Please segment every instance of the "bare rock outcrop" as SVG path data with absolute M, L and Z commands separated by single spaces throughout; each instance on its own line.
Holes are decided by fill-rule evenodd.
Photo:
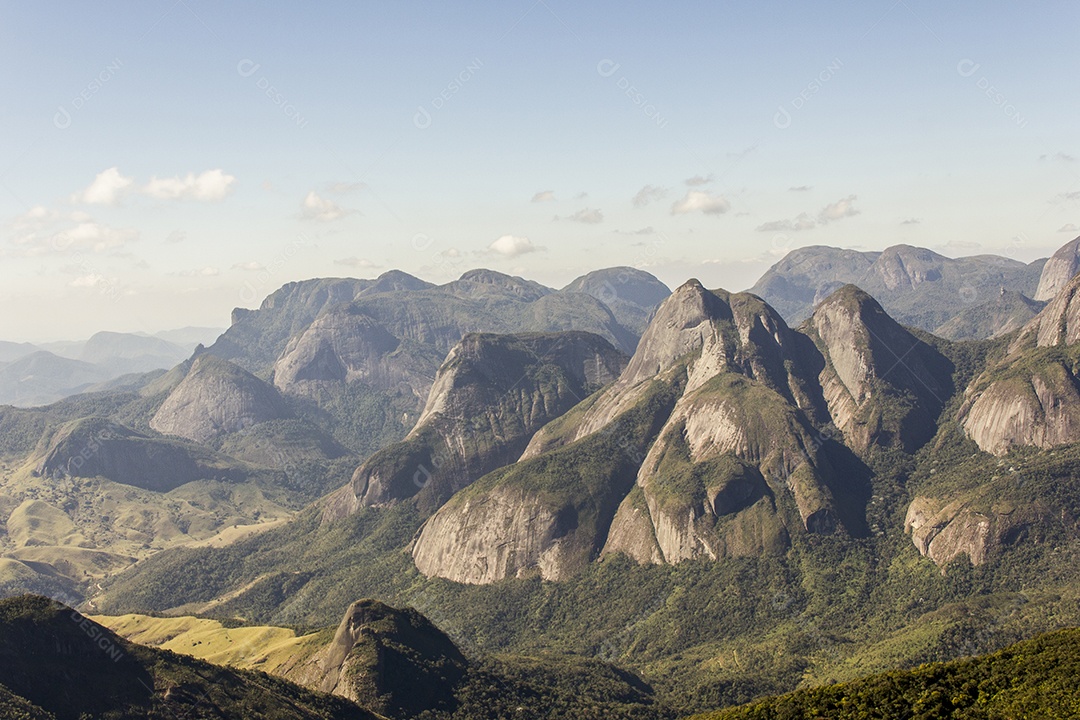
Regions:
M 302 685 L 346 698 L 387 717 L 412 717 L 426 711 L 452 710 L 455 705 L 454 688 L 464 679 L 468 663 L 454 643 L 422 614 L 410 608 L 399 610 L 374 600 L 359 600 L 349 607 L 329 644 L 314 654 L 279 668 L 278 674 Z
M 826 362 L 819 375 L 819 382 L 832 421 L 842 432 L 848 445 L 858 452 L 864 452 L 872 445 L 897 446 L 911 453 L 934 435 L 938 415 L 953 391 L 951 379 L 952 364 L 936 350 L 916 337 L 889 317 L 876 301 L 857 287 L 848 285 L 835 292 L 820 305 L 807 323 L 806 330 L 815 340 Z
M 1080 441 L 1080 379 L 1078 375 L 1077 351 L 1080 339 L 1080 276 L 1075 276 L 1035 318 L 1022 329 L 1004 356 L 971 383 L 957 417 L 965 432 L 982 450 L 998 455 L 1006 454 L 1012 446 L 1031 446 L 1045 448 Z
M 695 280 L 677 289 L 656 312 L 635 353 L 618 380 L 535 434 L 516 465 L 485 477 L 451 499 L 428 520 L 414 545 L 414 560 L 422 573 L 482 584 L 534 572 L 551 579 L 564 577 L 598 554 L 620 552 L 647 563 L 784 553 L 794 532 L 826 534 L 846 531 L 833 489 L 843 485 L 828 457 L 830 406 L 820 382 L 829 377 L 849 396 L 848 426 L 862 422 L 894 388 L 886 381 L 892 366 L 879 367 L 884 349 L 912 356 L 922 370 L 944 371 L 943 359 L 897 325 L 876 317 L 881 308 L 864 294 L 851 293 L 825 311 L 812 335 L 791 330 L 769 306 L 753 295 L 706 290 Z M 932 421 L 941 404 L 920 405 L 927 392 L 906 399 L 908 414 Z M 569 469 L 590 473 L 589 483 L 568 479 Z M 599 488 L 588 509 L 573 499 Z M 838 371 L 815 340 L 837 357 Z M 867 431 L 867 443 L 880 441 L 883 433 Z M 940 373 L 921 382 L 939 383 Z
M 343 305 L 322 314 L 302 333 L 291 339 L 274 366 L 274 384 L 283 393 L 293 395 L 317 395 L 320 390 L 344 383 L 363 382 L 376 389 L 385 390 L 401 385 L 406 386 L 413 395 L 422 398 L 430 385 L 432 353 L 415 350 L 411 353 L 402 350 L 403 341 L 389 332 L 380 324 L 350 305 Z
M 1046 520 L 1047 509 L 1038 505 L 1021 507 L 1006 503 L 983 507 L 984 503 L 977 506 L 965 499 L 945 500 L 919 496 L 910 503 L 905 520 L 905 531 L 911 534 L 913 542 L 920 553 L 942 566 L 965 554 L 973 565 L 980 565 L 987 561 L 988 557 L 1021 536 L 1029 526 Z
M 265 421 L 290 417 L 290 410 L 273 387 L 233 364 L 210 354 L 202 354 L 196 358 L 186 376 L 171 392 L 151 419 L 150 426 L 163 434 L 179 436 L 198 442 L 204 442 L 218 436 L 244 429 Z
M 1038 301 L 1048 301 L 1054 299 L 1061 290 L 1065 288 L 1080 269 L 1080 236 L 1058 249 L 1044 265 L 1034 297 Z
M 423 511 L 433 511 L 454 493 L 478 478 L 517 459 L 536 430 L 561 415 L 596 390 L 614 380 L 625 366 L 626 358 L 601 337 L 585 332 L 509 335 L 469 334 L 451 350 L 438 372 L 417 424 L 404 440 L 374 454 L 357 469 L 351 482 L 327 500 L 323 517 L 328 522 L 351 513 L 362 506 L 384 504 L 413 497 Z

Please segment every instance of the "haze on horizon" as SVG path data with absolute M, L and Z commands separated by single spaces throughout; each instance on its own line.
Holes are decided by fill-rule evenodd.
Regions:
M 748 288 L 770 264 L 795 247 L 824 244 L 875 251 L 902 242 L 953 256 L 992 252 L 1032 261 L 1080 234 L 1080 152 L 1075 133 L 1074 61 L 1066 60 L 1080 16 L 1075 3 L 939 3 L 911 0 L 790 6 L 779 2 L 628 7 L 605 2 L 585 7 L 559 0 L 472 4 L 467 10 L 433 3 L 326 3 L 314 14 L 307 7 L 168 0 L 110 5 L 0 3 L 0 58 L 5 62 L 0 172 L 0 340 L 39 341 L 86 337 L 98 330 L 153 331 L 190 325 L 225 326 L 232 306 L 252 307 L 286 281 L 323 276 L 373 277 L 393 267 L 442 283 L 473 267 L 489 267 L 559 287 L 591 269 L 624 264 L 648 270 L 673 287 L 694 275 L 711 287 Z

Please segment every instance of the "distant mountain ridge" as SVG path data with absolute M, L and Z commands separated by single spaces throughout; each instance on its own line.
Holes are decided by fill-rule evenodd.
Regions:
M 1035 297 L 1045 260 L 1038 260 L 1027 264 L 997 255 L 984 255 L 950 258 L 925 248 L 897 245 L 881 251 L 860 251 L 823 246 L 810 246 L 793 250 L 768 270 L 749 290 L 769 302 L 789 323 L 796 324 L 807 318 L 818 303 L 842 285 L 853 284 L 870 294 L 900 323 L 933 332 L 966 308 L 990 301 L 998 296 L 1002 288 L 1020 293 L 1030 298 Z
M 27 407 L 45 405 L 75 394 L 94 390 L 124 376 L 167 370 L 189 357 L 199 342 L 210 341 L 220 332 L 213 328 L 183 328 L 151 335 L 134 333 L 98 332 L 85 341 L 44 343 L 40 344 L 0 342 L 0 405 L 9 404 Z

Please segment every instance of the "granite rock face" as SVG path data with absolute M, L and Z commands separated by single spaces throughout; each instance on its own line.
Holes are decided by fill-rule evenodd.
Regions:
M 1033 299 L 1039 301 L 1049 301 L 1055 298 L 1061 290 L 1065 288 L 1080 269 L 1080 236 L 1058 249 L 1044 265 Z
M 419 419 L 407 438 L 374 454 L 357 469 L 351 482 L 327 500 L 324 512 L 326 522 L 342 517 L 363 506 L 378 505 L 413 498 L 424 511 L 433 511 L 454 493 L 485 474 L 517 460 L 536 429 L 557 418 L 599 388 L 613 381 L 626 365 L 626 357 L 598 335 L 582 332 L 507 335 L 469 334 L 451 350 L 438 371 Z
M 1030 446 L 1047 448 L 1080 440 L 1080 381 L 1077 362 L 1077 344 L 1080 340 L 1080 275 L 1070 280 L 1041 312 L 1021 330 L 1003 357 L 969 385 L 957 418 L 966 433 L 983 451 L 1003 456 L 1012 446 Z
M 171 392 L 151 419 L 150 426 L 161 433 L 181 437 L 198 442 L 204 442 L 225 434 L 242 430 L 265 421 L 288 418 L 291 412 L 273 387 L 233 364 L 210 354 L 203 354 L 196 357 L 186 376 Z
M 794 533 L 827 534 L 855 531 L 842 520 L 851 491 L 831 460 L 842 442 L 863 453 L 880 446 L 912 452 L 930 437 L 945 398 L 952 394 L 949 361 L 891 320 L 874 300 L 856 288 L 844 288 L 827 300 L 802 330 L 791 330 L 774 310 L 754 295 L 707 290 L 692 280 L 676 290 L 655 313 L 628 365 L 615 382 L 535 433 L 516 464 L 485 476 L 441 507 L 422 528 L 412 552 L 421 572 L 467 583 L 487 583 L 537 572 L 546 579 L 565 578 L 602 553 L 624 553 L 643 563 L 675 563 L 689 559 L 784 553 Z

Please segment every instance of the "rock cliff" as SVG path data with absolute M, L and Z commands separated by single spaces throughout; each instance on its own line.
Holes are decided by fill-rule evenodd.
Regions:
M 753 295 L 706 290 L 695 280 L 677 289 L 656 312 L 628 365 L 615 382 L 536 432 L 517 464 L 486 476 L 452 498 L 427 521 L 413 548 L 414 561 L 422 572 L 468 583 L 484 583 L 535 572 L 550 580 L 568 576 L 601 553 L 621 552 L 648 563 L 784 552 L 793 533 L 829 534 L 846 531 L 840 506 L 851 502 L 849 487 L 833 467 L 834 426 L 862 453 L 881 446 L 913 452 L 931 436 L 944 400 L 951 395 L 951 364 L 937 351 L 892 321 L 876 302 L 856 288 L 844 288 L 826 301 L 802 331 L 791 330 L 773 309 Z
M 1013 446 L 1031 446 L 1047 448 L 1080 440 L 1080 346 L 1080 296 L 1080 275 L 1071 279 L 1042 311 L 1021 330 L 1004 355 L 976 379 L 967 390 L 957 418 L 966 433 L 982 450 L 1002 456 Z
M 1035 301 L 1050 301 L 1064 288 L 1080 269 L 1080 236 L 1058 249 L 1044 265 L 1034 297 Z
M 361 505 L 378 505 L 415 496 L 421 510 L 433 511 L 454 493 L 483 475 L 516 460 L 535 431 L 617 377 L 627 359 L 600 336 L 581 332 L 546 334 L 503 335 L 469 334 L 450 351 L 438 372 L 417 425 L 403 441 L 379 451 L 358 468 L 351 483 L 328 500 L 324 518 L 332 520 L 352 512 Z
M 186 376 L 171 392 L 151 419 L 150 426 L 161 433 L 182 437 L 198 442 L 204 442 L 227 433 L 235 432 L 269 420 L 288 418 L 290 411 L 275 389 L 232 363 L 207 353 L 197 357 Z

